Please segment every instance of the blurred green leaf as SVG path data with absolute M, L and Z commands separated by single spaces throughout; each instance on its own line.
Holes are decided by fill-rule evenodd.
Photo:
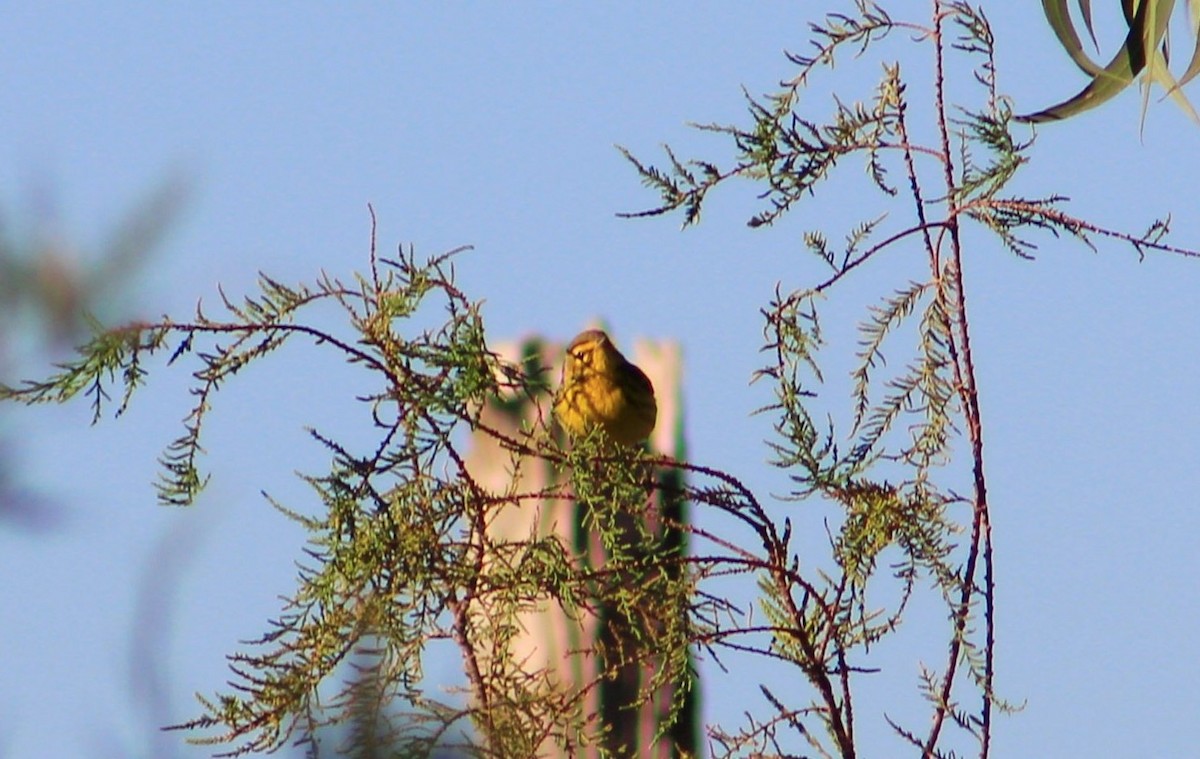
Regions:
M 1123 45 L 1103 69 L 1086 53 L 1066 0 L 1043 0 L 1043 8 L 1050 26 L 1059 42 L 1075 64 L 1092 80 L 1073 97 L 1037 112 L 1015 117 L 1020 121 L 1038 123 L 1065 119 L 1100 105 L 1118 95 L 1143 72 L 1143 119 L 1148 108 L 1149 88 L 1153 83 L 1162 86 L 1168 96 L 1194 120 L 1200 123 L 1200 117 L 1181 91 L 1181 87 L 1200 73 L 1200 38 L 1197 34 L 1200 9 L 1200 0 L 1188 0 L 1190 15 L 1188 27 L 1192 35 L 1193 51 L 1189 64 L 1182 78 L 1176 82 L 1168 67 L 1168 26 L 1176 0 L 1122 0 L 1121 7 L 1128 30 Z M 1095 42 L 1090 0 L 1076 0 L 1089 37 Z
M 1095 62 L 1084 52 L 1082 43 L 1071 20 L 1067 0 L 1043 0 L 1043 6 L 1048 22 L 1063 48 L 1084 73 L 1094 77 L 1102 72 L 1103 68 Z M 1088 31 L 1094 46 L 1098 46 L 1092 25 L 1089 0 L 1081 0 L 1080 7 Z

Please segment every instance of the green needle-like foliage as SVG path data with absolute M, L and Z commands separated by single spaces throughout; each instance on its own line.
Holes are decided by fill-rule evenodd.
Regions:
M 854 13 L 834 14 L 813 27 L 813 52 L 787 57 L 795 67 L 775 94 L 749 96 L 746 123 L 698 127 L 728 139 L 729 163 L 707 157 L 686 160 L 668 147 L 662 169 L 623 151 L 660 204 L 629 216 L 648 217 L 679 210 L 685 226 L 697 223 L 714 190 L 736 178 L 752 181 L 764 207 L 747 220 L 750 227 L 772 226 L 822 192 L 823 184 L 851 161 L 864 167 L 867 181 L 851 205 L 866 209 L 872 187 L 880 199 L 835 247 L 824 229 L 806 229 L 802 241 L 828 271 L 826 279 L 789 290 L 780 287 L 763 312 L 766 362 L 757 377 L 773 384 L 776 400 L 761 411 L 775 418 L 774 463 L 792 478 L 791 499 L 834 508 L 838 516 L 824 524 L 830 545 L 827 558 L 796 555 L 789 544 L 793 522 L 814 526 L 806 510 L 759 522 L 752 507 L 740 510 L 763 541 L 748 563 L 757 567 L 765 624 L 753 628 L 770 642 L 741 643 L 739 649 L 795 664 L 809 685 L 810 695 L 763 685 L 767 718 L 752 714 L 738 732 L 713 729 L 715 756 L 771 755 L 805 750 L 824 756 L 857 756 L 855 693 L 875 672 L 870 665 L 872 648 L 899 630 L 912 599 L 926 584 L 946 611 L 946 660 L 941 670 L 925 667 L 920 691 L 933 713 L 925 727 L 905 726 L 885 716 L 885 722 L 921 756 L 989 755 L 994 712 L 1011 709 L 995 692 L 995 604 L 990 510 L 983 458 L 984 430 L 962 274 L 970 256 L 985 255 L 987 239 L 1023 259 L 1034 258 L 1038 232 L 1075 237 L 1091 247 L 1098 236 L 1124 241 L 1139 252 L 1197 253 L 1164 244 L 1165 223 L 1157 222 L 1141 235 L 1107 229 L 1066 213 L 1059 195 L 1030 198 L 1007 194 L 1011 181 L 1030 158 L 1034 136 L 1018 133 L 1010 102 L 998 89 L 993 33 L 980 7 L 966 2 L 935 2 L 929 23 L 899 20 L 869 0 L 856 0 Z M 814 116 L 821 104 L 802 102 L 801 94 L 816 74 L 850 58 L 900 45 L 915 46 L 928 57 L 918 82 L 934 82 L 913 105 L 899 60 L 882 59 L 880 83 L 858 103 L 839 93 L 824 118 Z M 850 279 L 886 258 L 893 276 L 860 325 L 848 383 L 833 382 L 821 369 L 823 355 L 839 347 L 822 326 L 825 302 L 842 298 Z M 1132 12 L 1132 24 L 1154 13 L 1147 0 Z
M 98 421 L 115 395 L 120 416 L 153 367 L 191 363 L 192 401 L 179 436 L 161 457 L 159 501 L 190 506 L 209 478 L 200 468 L 204 424 L 219 408 L 218 392 L 244 369 L 301 339 L 368 373 L 376 389 L 358 397 L 377 442 L 363 452 L 312 428 L 310 437 L 330 455 L 327 472 L 301 475 L 314 494 L 306 507 L 270 502 L 309 533 L 295 588 L 265 631 L 228 657 L 232 676 L 227 690 L 200 698 L 202 714 L 176 727 L 228 754 L 276 750 L 291 742 L 314 742 L 325 727 L 347 723 L 346 749 L 364 755 L 368 743 L 403 756 L 425 756 L 436 748 L 473 756 L 533 757 L 554 746 L 570 754 L 583 745 L 621 746 L 619 734 L 637 706 L 669 692 L 671 702 L 660 707 L 659 737 L 685 728 L 679 717 L 691 697 L 697 615 L 714 616 L 715 602 L 696 598 L 697 571 L 683 551 L 681 504 L 690 498 L 675 461 L 652 462 L 597 437 L 583 440 L 566 452 L 543 425 L 511 437 L 484 424 L 481 410 L 501 397 L 532 405 L 551 394 L 545 366 L 507 363 L 486 346 L 480 309 L 452 281 L 453 252 L 424 261 L 403 249 L 395 260 L 371 258 L 369 274 L 346 282 L 323 275 L 314 286 L 291 286 L 262 275 L 259 294 L 236 301 L 223 294 L 220 319 L 199 308 L 189 322 L 167 318 L 110 329 L 95 325 L 93 337 L 48 378 L 0 389 L 3 399 L 32 404 L 90 397 Z M 554 681 L 553 672 L 527 668 L 511 647 L 522 632 L 520 615 L 555 603 L 574 617 L 598 617 L 605 631 L 589 653 L 604 663 L 595 679 L 569 686 Z M 517 540 L 495 538 L 488 527 L 502 510 L 563 501 L 572 504 L 585 528 L 602 546 L 603 563 L 592 567 L 585 551 L 544 534 Z M 564 473 L 560 481 L 537 492 L 494 492 L 478 483 L 461 448 L 464 431 L 491 436 L 510 459 L 512 472 L 536 459 Z M 425 681 L 430 646 L 450 640 L 461 653 L 466 684 L 450 691 Z M 599 714 L 590 693 L 618 688 L 633 689 L 599 701 L 610 713 Z M 644 515 L 650 498 L 660 504 L 657 531 L 650 531 Z M 330 304 L 343 320 L 329 322 Z

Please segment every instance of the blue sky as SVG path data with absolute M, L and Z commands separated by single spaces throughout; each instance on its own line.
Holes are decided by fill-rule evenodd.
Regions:
M 733 472 L 765 495 L 786 485 L 765 463 L 768 421 L 749 413 L 767 400 L 766 387 L 746 385 L 760 361 L 761 309 L 778 281 L 791 288 L 812 282 L 819 271 L 800 243 L 800 231 L 817 225 L 836 240 L 878 200 L 859 182 L 839 182 L 777 229 L 748 230 L 754 188 L 733 186 L 712 199 L 701 226 L 680 232 L 678 217 L 630 222 L 613 215 L 654 203 L 613 144 L 654 160 L 663 141 L 687 155 L 728 156 L 725 144 L 687 129 L 687 121 L 739 121 L 745 111 L 739 88 L 766 93 L 791 71 L 781 52 L 803 48 L 817 9 L 845 9 L 831 3 L 504 4 L 29 4 L 0 16 L 0 206 L 6 226 L 40 218 L 86 260 L 118 217 L 171 171 L 187 176 L 193 191 L 178 224 L 123 298 L 124 315 L 189 314 L 198 299 L 249 292 L 259 269 L 285 282 L 312 281 L 321 270 L 344 276 L 366 267 L 371 202 L 384 251 L 404 241 L 425 255 L 472 244 L 457 266 L 462 287 L 479 299 L 494 340 L 535 332 L 566 340 L 594 315 L 607 318 L 619 343 L 638 337 L 678 340 L 684 348 L 688 444 L 693 459 Z M 1035 262 L 1017 260 L 993 244 L 976 245 L 965 264 L 985 420 L 997 570 L 999 688 L 1026 710 L 996 725 L 996 756 L 1184 756 L 1195 747 L 1191 726 L 1200 712 L 1200 666 L 1191 632 L 1200 620 L 1197 494 L 1200 261 L 1136 254 L 1110 243 L 1096 251 L 1047 237 Z M 171 511 L 154 504 L 155 457 L 176 434 L 188 400 L 183 372 L 162 371 L 123 419 L 89 428 L 87 404 L 1 412 L 0 431 L 25 483 L 65 512 L 62 524 L 46 534 L 0 528 L 0 757 L 208 755 L 148 726 L 129 687 L 131 647 L 148 625 L 136 606 L 149 578 L 170 579 L 172 615 L 156 640 L 173 687 L 164 720 L 194 716 L 191 693 L 224 687 L 226 653 L 259 632 L 291 585 L 301 535 L 261 501 L 259 490 L 303 497 L 292 471 L 322 467 L 325 454 L 307 442 L 302 425 L 350 430 L 352 374 L 303 349 L 239 377 L 219 399 L 207 437 L 213 483 L 193 510 Z M 1071 196 L 1071 211 L 1136 231 L 1172 211 L 1176 244 L 1200 247 L 1194 197 L 1200 131 L 1171 105 L 1153 106 L 1141 137 L 1133 91 L 1100 110 L 1042 130 L 1017 192 Z M 997 31 L 1000 85 L 1025 112 L 1065 97 L 1082 84 L 1033 4 L 984 3 Z M 817 85 L 808 103 L 825 115 L 830 87 L 849 101 L 867 97 L 880 69 L 844 60 Z M 897 751 L 878 710 L 858 712 L 871 756 Z M 710 684 L 705 706 L 711 719 L 735 714 L 746 706 Z M 897 660 L 912 671 L 900 700 L 916 702 L 917 665 Z

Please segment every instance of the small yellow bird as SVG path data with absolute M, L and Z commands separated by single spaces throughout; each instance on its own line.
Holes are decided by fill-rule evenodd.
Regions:
M 635 446 L 648 438 L 656 423 L 657 406 L 652 383 L 642 370 L 627 360 L 615 346 L 607 334 L 600 330 L 587 330 L 575 337 L 566 350 L 562 380 L 554 407 L 555 415 L 562 427 L 574 437 L 582 436 L 596 426 L 602 427 L 609 438 L 622 445 Z

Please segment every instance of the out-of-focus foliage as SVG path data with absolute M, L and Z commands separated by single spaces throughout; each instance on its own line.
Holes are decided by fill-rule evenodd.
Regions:
M 180 175 L 172 175 L 158 184 L 126 212 L 95 250 L 82 250 L 56 228 L 54 218 L 23 218 L 19 226 L 10 215 L 0 214 L 0 381 L 6 380 L 26 362 L 56 354 L 88 335 L 103 331 L 102 322 L 128 318 L 126 293 L 137 272 L 176 221 L 187 197 L 187 184 Z M 59 521 L 64 508 L 17 480 L 13 458 L 21 454 L 0 438 L 0 523 L 45 530 Z
M 1122 44 L 1106 64 L 1099 63 L 1087 53 L 1076 20 L 1071 16 L 1069 0 L 1042 0 L 1046 17 L 1058 40 L 1071 59 L 1090 80 L 1077 94 L 1061 102 L 1033 113 L 1017 116 L 1019 120 L 1037 123 L 1064 119 L 1106 103 L 1141 76 L 1143 120 L 1147 109 L 1152 85 L 1158 85 L 1194 121 L 1200 124 L 1200 118 L 1182 90 L 1200 71 L 1200 0 L 1186 0 L 1185 4 L 1170 0 L 1120 0 L 1120 13 L 1126 30 Z M 1078 13 L 1092 45 L 1099 50 L 1090 0 L 1077 0 Z M 1188 52 L 1188 64 L 1177 80 L 1170 70 L 1172 48 Z M 1183 18 L 1175 27 L 1178 36 L 1185 35 L 1184 44 L 1171 43 L 1171 19 L 1176 9 Z

